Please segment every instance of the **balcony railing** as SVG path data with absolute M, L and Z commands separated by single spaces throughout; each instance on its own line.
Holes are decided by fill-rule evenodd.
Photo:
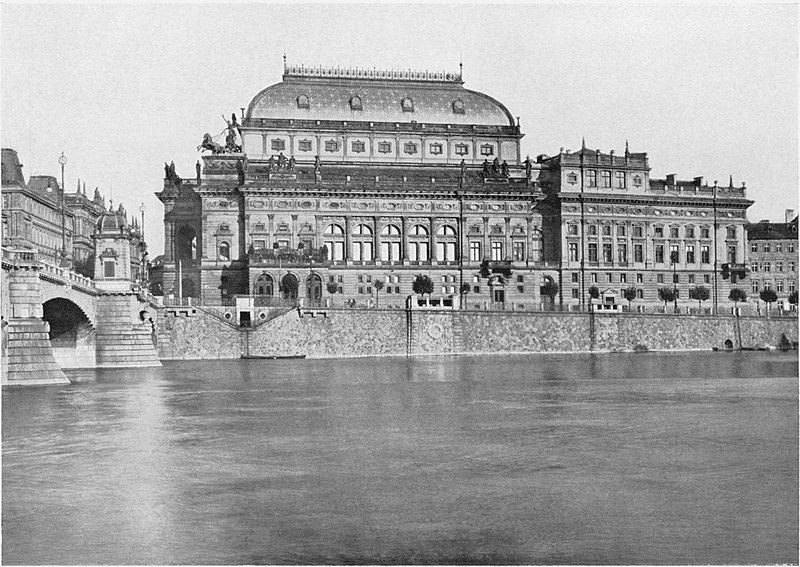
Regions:
M 275 266 L 298 267 L 313 265 L 326 267 L 331 265 L 331 260 L 328 259 L 328 252 L 327 247 L 323 246 L 322 248 L 302 249 L 294 249 L 286 247 L 280 247 L 276 249 L 252 249 L 248 254 L 249 262 L 251 266 Z

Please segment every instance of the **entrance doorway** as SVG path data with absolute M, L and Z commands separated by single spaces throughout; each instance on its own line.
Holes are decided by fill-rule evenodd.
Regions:
M 307 278 L 306 285 L 306 296 L 309 302 L 318 303 L 322 300 L 322 282 L 321 277 L 317 274 L 312 274 Z
M 297 278 L 292 274 L 286 274 L 280 281 L 281 298 L 294 301 L 298 296 L 298 288 L 299 286 Z

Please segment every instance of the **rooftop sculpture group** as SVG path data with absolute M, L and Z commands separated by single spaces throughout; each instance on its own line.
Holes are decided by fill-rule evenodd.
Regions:
M 242 149 L 241 144 L 237 143 L 237 134 L 241 138 L 240 128 L 235 114 L 231 114 L 231 121 L 222 116 L 228 126 L 216 136 L 212 137 L 210 133 L 203 134 L 203 140 L 197 148 L 198 151 L 209 150 L 212 154 L 241 153 Z M 225 147 L 215 141 L 225 134 Z

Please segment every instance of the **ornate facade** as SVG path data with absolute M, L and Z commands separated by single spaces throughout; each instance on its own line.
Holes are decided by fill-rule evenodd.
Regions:
M 536 184 L 532 162 L 520 160 L 520 128 L 506 108 L 491 97 L 465 89 L 459 75 L 286 68 L 282 82 L 256 94 L 236 131 L 232 117 L 224 149 L 207 134 L 202 145 L 213 153 L 203 157 L 194 180 L 182 179 L 167 165 L 164 189 L 157 194 L 165 205 L 164 293 L 201 298 L 207 304 L 244 294 L 319 302 L 323 297 L 362 304 L 373 302 L 376 281 L 382 282 L 381 305 L 402 305 L 417 274 L 428 275 L 435 284 L 434 296 L 457 303 L 464 288 L 467 305 L 526 309 L 541 306 L 540 286 L 558 276 L 542 250 L 543 236 L 538 204 L 544 196 Z
M 538 156 L 537 161 L 541 167 L 540 182 L 547 197 L 545 201 L 546 249 L 561 259 L 561 300 L 568 305 L 586 305 L 589 287 L 596 286 L 601 293 L 600 304 L 605 307 L 625 305 L 624 290 L 633 287 L 636 294 L 630 305 L 659 305 L 659 288 L 668 287 L 677 292 L 679 304 L 687 308 L 698 306 L 689 299 L 689 290 L 703 285 L 710 291 L 710 305 L 727 304 L 730 287 L 748 288 L 746 262 L 746 210 L 753 202 L 746 199 L 746 187 L 707 185 L 701 176 L 685 182 L 669 174 L 666 179 L 651 179 L 647 153 L 631 153 L 627 147 L 622 155 L 583 148 L 577 152 L 562 151 L 556 156 Z M 722 264 L 729 266 L 731 277 L 725 280 L 720 275 Z
M 282 81 L 257 93 L 239 122 L 234 114 L 218 139 L 207 133 L 198 149 L 212 153 L 203 156 L 193 179 L 183 179 L 168 165 L 163 188 L 157 195 L 165 205 L 164 293 L 214 303 L 241 294 L 316 302 L 325 297 L 369 304 L 375 293 L 374 282 L 382 282 L 382 305 L 401 305 L 418 274 L 431 276 L 437 296 L 475 308 L 538 309 L 555 302 L 573 310 L 585 306 L 588 287 L 598 286 L 604 307 L 624 306 L 623 289 L 634 287 L 638 305 L 659 305 L 658 287 L 674 287 L 684 307 L 691 288 L 703 285 L 712 291 L 712 304 L 727 303 L 728 290 L 746 276 L 746 188 L 709 186 L 701 180 L 651 179 L 647 154 L 626 152 L 622 155 L 588 150 L 522 160 L 520 125 L 500 102 L 484 94 L 464 89 L 460 74 L 285 67 Z M 717 274 L 722 264 L 730 264 L 734 278 L 724 281 Z
M 790 306 L 788 299 L 791 294 L 797 291 L 798 271 L 798 216 L 794 214 L 794 210 L 786 210 L 784 223 L 774 223 L 764 220 L 747 226 L 749 253 L 749 262 L 751 286 L 749 290 L 752 300 L 757 301 L 760 292 L 768 288 L 776 292 L 778 298 L 777 307 L 781 309 L 796 309 L 796 305 Z

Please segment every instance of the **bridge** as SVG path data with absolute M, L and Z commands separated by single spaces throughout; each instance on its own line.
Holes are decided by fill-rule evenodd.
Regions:
M 69 382 L 62 369 L 79 368 L 160 366 L 155 347 L 155 318 L 157 314 L 155 298 L 133 285 L 114 286 L 113 290 L 103 289 L 94 281 L 70 270 L 40 261 L 36 250 L 13 250 L 2 248 L 2 385 L 26 385 Z

